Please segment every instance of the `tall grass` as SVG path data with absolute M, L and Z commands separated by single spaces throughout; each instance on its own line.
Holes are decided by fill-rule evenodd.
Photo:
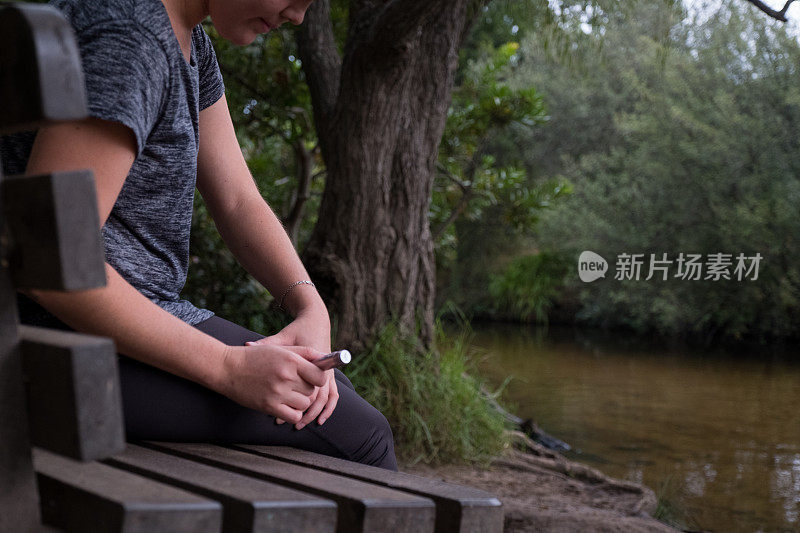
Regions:
M 387 417 L 393 429 L 398 457 L 410 463 L 486 462 L 508 445 L 504 419 L 491 405 L 481 390 L 482 383 L 478 378 L 474 360 L 469 352 L 470 331 L 467 324 L 462 324 L 462 334 L 454 336 L 446 336 L 441 321 L 436 322 L 437 349 L 420 354 L 413 336 L 401 334 L 395 322 L 391 323 L 382 330 L 373 347 L 367 352 L 357 355 L 348 367 L 347 374 L 360 394 Z
M 670 473 L 663 476 L 655 490 L 657 501 L 657 507 L 653 514 L 654 518 L 664 523 L 684 531 L 699 531 L 701 530 L 695 517 L 679 503 L 682 499 L 682 495 L 685 490 L 680 481 L 675 479 L 674 474 Z

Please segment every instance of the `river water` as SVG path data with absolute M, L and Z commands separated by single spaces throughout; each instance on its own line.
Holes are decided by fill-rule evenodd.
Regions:
M 514 375 L 504 394 L 520 416 L 534 419 L 542 429 L 570 444 L 577 451 L 567 455 L 615 477 L 644 483 L 673 503 L 687 527 L 717 532 L 800 531 L 800 351 L 775 353 L 768 350 L 701 350 L 630 339 L 630 336 L 560 328 L 534 329 L 529 326 L 476 324 L 473 344 L 484 357 L 479 366 L 489 383 L 499 387 L 506 375 Z

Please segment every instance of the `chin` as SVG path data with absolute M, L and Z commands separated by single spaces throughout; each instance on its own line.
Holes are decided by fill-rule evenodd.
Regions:
M 249 29 L 243 28 L 227 29 L 229 28 L 217 28 L 219 35 L 233 44 L 237 46 L 245 46 L 251 44 L 255 39 L 258 34 Z
M 237 46 L 245 46 L 251 44 L 256 38 L 257 34 L 250 32 L 240 34 L 233 38 L 228 40 Z

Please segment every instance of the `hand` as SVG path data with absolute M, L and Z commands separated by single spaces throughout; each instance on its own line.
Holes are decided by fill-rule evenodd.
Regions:
M 300 421 L 295 424 L 296 429 L 301 429 L 318 416 L 317 422 L 320 426 L 326 421 L 334 410 L 338 402 L 339 395 L 335 377 L 334 370 L 332 369 L 324 372 L 326 383 L 321 387 L 315 389 L 315 394 L 312 394 L 311 401 L 311 405 L 303 415 Z
M 225 377 L 218 391 L 240 404 L 295 423 L 300 422 L 304 413 L 316 400 L 316 391 L 327 384 L 327 374 L 311 362 L 324 354 L 309 347 L 297 346 L 267 346 L 230 347 L 226 350 L 223 367 Z
M 330 322 L 326 309 L 301 311 L 293 321 L 276 334 L 261 339 L 248 344 L 284 346 L 307 346 L 326 354 L 331 352 L 330 331 Z
M 326 311 L 318 312 L 310 310 L 302 312 L 288 325 L 276 334 L 253 342 L 245 343 L 249 346 L 254 345 L 293 346 L 301 345 L 311 347 L 325 354 L 330 352 L 330 322 Z M 328 419 L 338 403 L 339 394 L 333 369 L 325 372 L 327 381 L 322 387 L 317 388 L 311 396 L 312 404 L 299 422 L 295 426 L 299 431 L 319 415 L 318 422 L 321 425 Z M 282 424 L 285 420 L 278 418 L 277 423 Z

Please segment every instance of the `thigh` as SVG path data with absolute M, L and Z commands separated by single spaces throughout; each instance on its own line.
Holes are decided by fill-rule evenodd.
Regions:
M 356 393 L 351 383 L 337 370 L 337 381 L 340 397 L 336 408 L 328 420 L 321 426 L 314 421 L 301 430 L 297 430 L 290 424 L 277 424 L 273 416 L 242 406 L 222 395 L 193 382 L 120 355 L 120 373 L 125 414 L 127 438 L 132 440 L 197 441 L 225 443 L 241 443 L 291 446 L 341 458 L 396 468 L 391 430 L 384 416 Z M 237 345 L 264 337 L 216 316 L 199 325 L 198 329 L 214 336 L 229 345 Z

